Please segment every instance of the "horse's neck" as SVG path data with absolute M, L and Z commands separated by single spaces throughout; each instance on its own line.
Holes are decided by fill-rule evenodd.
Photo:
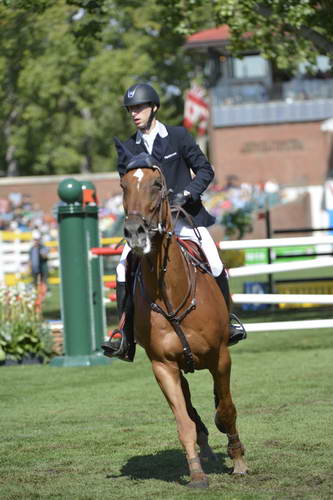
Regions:
M 170 295 L 184 295 L 184 291 L 188 286 L 188 281 L 186 264 L 180 248 L 174 236 L 169 239 L 166 236 L 162 241 L 157 251 L 152 258 L 144 258 L 141 265 L 145 286 L 149 288 L 150 293 L 152 297 L 160 297 L 164 290 Z

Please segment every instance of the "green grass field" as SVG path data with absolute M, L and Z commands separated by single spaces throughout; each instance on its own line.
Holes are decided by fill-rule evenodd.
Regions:
M 152 375 L 149 363 L 141 348 L 133 365 L 114 360 L 109 366 L 70 368 L 58 368 L 46 366 L 12 366 L 0 368 L 1 433 L 0 442 L 0 498 L 5 500 L 50 498 L 55 499 L 216 499 L 235 500 L 280 499 L 333 499 L 333 437 L 332 428 L 333 332 L 328 330 L 313 331 L 251 334 L 250 338 L 231 349 L 233 361 L 232 392 L 239 416 L 238 421 L 241 437 L 247 449 L 246 457 L 251 471 L 246 477 L 233 477 L 228 473 L 231 462 L 226 455 L 226 438 L 215 429 L 211 379 L 208 372 L 198 372 L 189 376 L 194 403 L 210 431 L 210 440 L 219 460 L 204 467 L 209 476 L 210 488 L 206 491 L 192 491 L 185 486 L 188 479 L 185 460 L 178 441 L 173 417 Z

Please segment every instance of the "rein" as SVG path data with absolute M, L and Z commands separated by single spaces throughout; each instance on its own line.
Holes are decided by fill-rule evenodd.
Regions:
M 151 310 L 160 314 L 170 323 L 182 344 L 185 363 L 184 373 L 194 372 L 195 368 L 192 353 L 186 337 L 181 327 L 181 323 L 190 312 L 195 309 L 197 304 L 195 299 L 196 289 L 196 268 L 192 268 L 189 261 L 180 248 L 180 254 L 187 267 L 187 272 L 188 282 L 187 291 L 179 306 L 175 310 L 169 299 L 165 289 L 165 275 L 167 271 L 168 255 L 171 238 L 174 237 L 174 231 L 167 231 L 165 223 L 163 221 L 163 206 L 170 192 L 167 188 L 164 176 L 160 168 L 156 166 L 150 166 L 148 167 L 158 171 L 161 177 L 162 185 L 160 196 L 154 208 L 149 220 L 137 211 L 131 211 L 126 214 L 126 219 L 130 216 L 135 216 L 140 217 L 147 232 L 155 232 L 165 236 L 167 239 L 166 247 L 161 268 L 159 274 L 159 288 L 161 296 L 165 306 L 165 309 L 160 306 L 149 298 L 144 286 L 141 264 L 139 264 L 137 276 L 145 300 L 149 303 Z M 176 224 L 181 213 L 184 216 L 188 223 L 192 226 L 199 241 L 201 241 L 201 236 L 189 215 L 182 207 L 171 207 L 171 214 L 176 212 L 175 223 Z M 184 307 L 188 300 L 191 300 L 186 309 L 181 314 L 180 312 Z M 153 220 L 158 213 L 157 221 L 154 226 Z
M 165 252 L 159 280 L 159 287 L 166 310 L 165 310 L 155 302 L 149 298 L 145 289 L 141 270 L 141 266 L 139 266 L 138 273 L 138 280 L 140 284 L 143 295 L 153 311 L 162 315 L 172 326 L 180 340 L 183 348 L 185 363 L 184 373 L 192 372 L 195 370 L 193 356 L 186 337 L 180 325 L 182 321 L 190 312 L 196 308 L 196 301 L 195 297 L 196 291 L 196 268 L 192 268 L 189 263 L 189 262 L 181 252 L 182 257 L 185 262 L 187 267 L 188 285 L 187 291 L 180 305 L 174 310 L 173 306 L 170 301 L 165 291 L 165 287 L 164 276 L 167 270 L 168 251 L 171 238 L 173 234 L 167 233 L 167 247 Z M 179 313 L 189 299 L 190 299 L 190 303 L 184 311 L 180 315 Z

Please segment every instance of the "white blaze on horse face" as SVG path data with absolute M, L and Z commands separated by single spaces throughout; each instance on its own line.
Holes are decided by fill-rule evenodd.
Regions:
M 139 190 L 140 184 L 141 181 L 144 175 L 144 173 L 142 169 L 138 169 L 134 174 L 133 177 L 137 177 L 137 190 Z

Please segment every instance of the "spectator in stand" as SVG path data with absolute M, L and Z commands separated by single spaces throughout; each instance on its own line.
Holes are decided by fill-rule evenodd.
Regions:
M 234 175 L 228 175 L 226 178 L 226 184 L 222 187 L 222 191 L 228 191 L 231 189 L 240 189 L 238 176 Z

